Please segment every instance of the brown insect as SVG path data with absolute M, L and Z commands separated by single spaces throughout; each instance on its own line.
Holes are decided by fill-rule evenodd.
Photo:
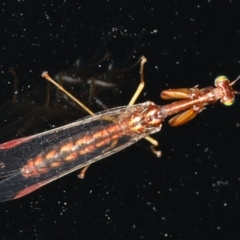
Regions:
M 161 93 L 161 97 L 165 99 L 185 99 L 162 106 L 160 106 L 148 101 L 140 104 L 133 105 L 144 86 L 143 70 L 143 66 L 146 60 L 143 56 L 141 64 L 141 82 L 133 97 L 128 105 L 110 109 L 94 114 L 88 108 L 84 107 L 91 115 L 70 124 L 45 132 L 35 135 L 10 141 L 0 145 L 0 177 L 5 179 L 0 182 L 0 201 L 5 201 L 22 197 L 51 182 L 69 173 L 81 168 L 88 166 L 92 163 L 107 157 L 133 144 L 144 137 L 156 146 L 158 143 L 153 139 L 148 136 L 159 131 L 160 131 L 163 122 L 169 115 L 178 114 L 169 121 L 172 126 L 177 126 L 185 123 L 191 120 L 209 104 L 212 104 L 219 100 L 226 105 L 230 105 L 234 102 L 234 98 L 236 93 L 231 87 L 237 80 L 231 82 L 224 76 L 220 76 L 215 79 L 215 87 L 210 87 L 199 89 L 196 87 L 188 89 L 187 88 L 167 90 Z M 61 90 L 63 89 L 48 76 L 46 72 L 42 74 L 46 79 L 54 83 Z M 159 153 L 155 150 L 152 151 Z

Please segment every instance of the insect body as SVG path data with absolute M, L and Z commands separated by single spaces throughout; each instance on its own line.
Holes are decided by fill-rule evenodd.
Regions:
M 159 131 L 165 118 L 174 114 L 181 113 L 169 121 L 171 125 L 176 126 L 184 123 L 190 120 L 208 104 L 214 103 L 218 100 L 227 105 L 233 104 L 235 92 L 231 89 L 233 84 L 226 77 L 220 76 L 215 81 L 216 88 L 211 87 L 199 90 L 198 88 L 186 89 L 169 90 L 162 92 L 162 97 L 166 99 L 175 98 L 184 98 L 186 99 L 162 106 L 157 105 L 151 102 L 147 102 L 130 106 L 124 106 L 102 111 L 95 115 L 81 119 L 73 123 L 52 130 L 28 137 L 14 140 L 0 145 L 0 177 L 5 179 L 0 182 L 0 201 L 4 201 L 19 198 L 67 174 L 113 154 L 133 144 L 139 140 L 149 135 Z

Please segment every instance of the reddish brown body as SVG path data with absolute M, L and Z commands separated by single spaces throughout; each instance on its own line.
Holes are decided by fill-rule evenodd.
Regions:
M 0 176 L 7 178 L 0 182 L 0 201 L 4 201 L 21 197 L 39 188 L 56 179 L 117 152 L 129 146 L 139 140 L 153 133 L 160 131 L 162 123 L 168 116 L 178 113 L 180 113 L 169 121 L 172 126 L 177 126 L 190 120 L 207 105 L 214 103 L 219 100 L 227 106 L 233 103 L 235 93 L 232 88 L 233 83 L 230 83 L 226 77 L 220 76 L 215 81 L 216 88 L 210 87 L 203 89 L 197 89 L 199 88 L 167 90 L 162 93 L 162 97 L 166 99 L 179 98 L 186 98 L 182 100 L 163 106 L 159 106 L 151 102 L 147 102 L 131 106 L 125 106 L 116 108 L 101 112 L 94 116 L 88 117 L 68 125 L 36 135 L 25 138 L 14 140 L 0 145 Z
M 158 106 L 150 102 L 146 102 L 145 104 L 137 105 L 133 108 L 131 107 L 123 113 L 118 116 L 109 118 L 108 116 L 103 116 L 97 120 L 107 121 L 108 126 L 101 130 L 90 133 L 80 137 L 73 138 L 64 142 L 60 143 L 56 149 L 50 149 L 37 155 L 35 158 L 28 160 L 27 164 L 21 168 L 21 172 L 24 177 L 35 177 L 41 174 L 47 173 L 50 169 L 59 167 L 65 163 L 73 161 L 85 155 L 89 154 L 102 147 L 111 145 L 115 140 L 119 139 L 123 136 L 129 136 L 133 137 L 134 135 L 145 134 L 151 127 L 158 127 L 161 125 L 163 118 L 159 116 L 160 110 Z

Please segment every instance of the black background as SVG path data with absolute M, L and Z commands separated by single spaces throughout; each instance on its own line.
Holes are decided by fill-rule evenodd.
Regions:
M 240 239 L 239 221 L 240 202 L 239 143 L 240 102 L 237 96 L 236 103 L 231 107 L 227 108 L 219 103 L 204 110 L 196 119 L 185 125 L 177 128 L 172 128 L 165 122 L 162 131 L 154 136 L 159 140 L 163 156 L 158 160 L 148 149 L 148 143 L 141 141 L 141 147 L 134 146 L 93 165 L 89 170 L 84 180 L 79 180 L 75 172 L 21 199 L 0 204 L 0 231 L 1 239 L 191 239 Z M 181 2 L 177 1 L 121 1 L 117 0 L 89 1 L 14 1 L 1 2 L 0 67 L 1 104 L 5 103 L 12 95 L 11 77 L 8 73 L 8 67 L 14 67 L 21 83 L 19 91 L 23 92 L 39 84 L 46 84 L 40 75 L 46 69 L 52 74 L 71 67 L 75 60 L 80 57 L 89 62 L 99 59 L 107 52 L 112 53 L 112 59 L 120 64 L 127 61 L 128 66 L 144 54 L 148 60 L 145 71 L 146 88 L 138 101 L 150 100 L 162 105 L 167 103 L 159 99 L 159 92 L 164 89 L 195 86 L 204 87 L 212 85 L 215 77 L 221 74 L 227 75 L 231 79 L 235 79 L 240 73 L 240 26 L 239 1 L 216 1 L 210 0 Z M 135 76 L 119 94 L 119 104 L 126 105 L 127 99 L 134 91 L 138 82 L 138 69 L 135 69 Z M 111 105 L 111 99 L 104 99 Z M 240 89 L 238 82 L 234 87 Z

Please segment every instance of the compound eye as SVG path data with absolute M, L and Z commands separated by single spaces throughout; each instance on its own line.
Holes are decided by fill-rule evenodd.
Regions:
M 226 106 L 230 106 L 234 103 L 235 99 L 236 98 L 231 98 L 233 99 L 229 99 L 225 101 L 222 101 L 222 103 Z
M 230 80 L 225 76 L 219 76 L 216 78 L 215 79 L 214 83 L 215 81 L 215 85 L 218 83 L 228 81 Z

